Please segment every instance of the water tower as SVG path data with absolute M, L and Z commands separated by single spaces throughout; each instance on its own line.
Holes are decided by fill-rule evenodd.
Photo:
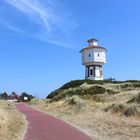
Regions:
M 85 77 L 86 79 L 95 80 L 103 80 L 103 71 L 102 67 L 106 62 L 106 52 L 107 50 L 105 48 L 98 45 L 98 40 L 93 38 L 94 39 L 90 39 L 86 42 L 88 42 L 88 47 L 82 49 L 80 52 L 82 55 L 82 63 L 86 68 Z

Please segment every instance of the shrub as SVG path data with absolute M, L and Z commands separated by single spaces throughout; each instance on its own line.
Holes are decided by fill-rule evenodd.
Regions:
M 136 83 L 140 83 L 140 81 L 138 80 L 127 80 L 124 82 Z
M 133 87 L 137 88 L 140 87 L 140 83 L 133 83 Z
M 51 99 L 56 96 L 63 91 L 62 89 L 58 89 L 54 91 L 49 94 L 46 98 L 50 98 Z
M 28 103 L 31 104 L 37 105 L 39 101 L 40 100 L 36 98 L 32 98 L 34 99 L 30 99 L 32 100 Z
M 134 97 L 127 102 L 128 103 L 140 103 L 140 92 L 139 92 L 136 97 Z
M 110 111 L 114 113 L 119 113 L 126 116 L 126 117 L 133 116 L 137 114 L 139 114 L 139 113 L 135 104 L 133 104 L 129 105 L 124 103 L 125 104 L 120 104 L 122 103 L 118 104 L 113 104 L 104 109 L 106 111 Z
M 120 85 L 117 85 L 118 90 L 119 89 L 126 90 L 131 90 L 131 89 L 140 87 L 140 83 L 124 83 Z
M 64 104 L 71 105 L 79 105 L 83 104 L 84 101 L 78 96 L 74 95 L 74 96 L 66 98 L 65 102 L 64 103 Z
M 71 81 L 63 85 L 63 86 L 56 90 L 50 93 L 46 98 L 50 98 L 51 99 L 58 95 L 59 94 L 63 92 L 63 90 L 66 90 L 72 88 L 77 88 L 81 85 L 85 83 L 88 84 L 92 84 L 92 85 L 96 84 L 101 85 L 108 83 L 112 83 L 116 84 L 121 83 L 125 83 L 122 81 L 116 81 L 113 79 L 108 79 L 100 81 L 88 80 L 77 80 Z M 95 95 L 97 90 L 98 91 L 99 91 L 97 94 L 103 93 L 105 90 L 106 89 L 103 89 L 100 85 L 98 89 L 98 86 L 96 90 L 94 88 L 94 93 Z M 76 91 L 78 95 L 83 94 L 87 94 L 87 91 L 82 90 L 84 91 L 78 89 L 78 90 L 75 91 L 75 93 Z M 109 90 L 107 90 L 105 91 L 109 94 L 114 94 L 113 91 Z M 73 92 L 73 91 L 68 93 L 69 94 L 76 94 Z M 93 90 L 91 87 L 90 91 L 92 92 Z M 121 88 L 126 88 L 124 87 L 128 85 L 126 85 L 123 87 Z M 138 86 L 137 84 L 136 86 Z M 65 98 L 65 95 L 64 96 Z
M 62 93 L 58 95 L 53 97 L 51 100 L 51 102 L 56 101 L 58 101 L 64 98 L 65 96 L 66 98 L 66 95 Z
M 120 85 L 119 84 L 119 88 L 123 89 L 127 90 L 125 89 L 133 88 L 133 85 L 129 83 L 125 83 Z
M 132 105 L 127 108 L 126 109 L 124 112 L 124 115 L 128 117 L 136 114 L 137 113 L 138 113 L 137 109 L 135 105 Z
M 90 87 L 87 91 L 88 94 L 93 95 L 98 94 L 102 94 L 106 92 L 104 91 L 106 91 L 104 87 L 98 86 L 92 86 L 94 87 Z
M 92 80 L 77 80 L 71 81 L 65 84 L 61 87 L 59 88 L 61 89 L 65 89 L 74 88 L 79 86 L 85 83 L 90 84 L 98 84 L 102 85 L 106 83 L 123 83 L 123 81 L 116 81 L 112 79 L 107 79 L 103 80 L 96 80 L 98 81 Z
M 61 89 L 65 89 L 77 87 L 81 85 L 86 81 L 84 80 L 74 80 L 76 81 L 71 81 L 65 84 L 61 87 L 59 88 Z
M 84 88 L 79 88 L 67 90 L 57 90 L 50 94 L 52 95 L 47 97 L 47 98 L 50 97 L 52 98 L 49 98 L 53 100 L 51 101 L 57 101 L 65 98 L 66 97 L 70 97 L 76 95 L 77 95 L 83 98 L 86 98 L 88 95 L 92 97 L 90 98 L 93 99 L 93 95 L 102 94 L 106 93 L 109 94 L 115 94 L 116 92 L 112 90 L 108 89 L 105 89 L 104 87 L 96 85 L 97 86 L 93 86 L 89 88 L 83 89 Z M 94 98 L 95 100 L 95 97 Z
M 0 99 L 8 100 L 6 99 L 8 99 L 8 95 L 5 91 L 4 93 L 0 93 Z
M 27 101 L 31 101 L 31 99 L 35 98 L 35 97 L 25 92 L 23 92 L 20 96 L 20 100 L 23 101 L 25 101 L 24 97 L 27 97 Z
M 64 106 L 69 106 L 73 107 L 73 110 L 74 108 L 76 112 L 81 110 L 82 108 L 86 106 L 85 102 L 78 96 L 74 95 L 74 96 L 66 98 L 65 103 L 64 101 Z
M 111 77 L 111 78 L 104 79 L 104 80 L 108 81 L 112 81 L 110 82 L 115 81 L 116 81 L 116 79 Z
M 104 102 L 106 100 L 102 97 L 97 95 L 93 95 L 92 100 L 93 100 L 97 102 Z
M 113 94 L 118 93 L 112 90 L 108 89 L 107 89 L 101 86 L 92 86 L 94 87 L 90 87 L 90 88 L 86 90 L 87 93 L 91 95 L 102 94 L 106 93 L 109 94 Z

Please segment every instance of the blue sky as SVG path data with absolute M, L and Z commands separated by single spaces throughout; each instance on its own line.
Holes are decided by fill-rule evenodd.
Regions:
M 0 0 L 0 64 L 1 68 L 0 77 L 0 92 L 8 91 L 9 95 L 12 91 L 16 91 L 19 94 L 24 91 L 39 97 L 46 97 L 46 95 L 55 89 L 58 88 L 66 82 L 77 79 L 84 79 L 85 68 L 81 64 L 81 57 L 79 52 L 82 48 L 87 46 L 86 40 L 94 37 L 99 39 L 99 44 L 107 49 L 107 63 L 104 67 L 104 77 L 107 78 L 112 77 L 118 80 L 136 79 L 140 79 L 140 73 L 139 75 L 140 68 L 139 64 L 140 56 L 140 1 L 138 0 L 115 0 L 117 1 L 109 0 L 55 0 Z

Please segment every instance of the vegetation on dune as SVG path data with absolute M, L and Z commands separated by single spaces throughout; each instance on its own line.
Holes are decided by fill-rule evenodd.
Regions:
M 64 107 L 68 107 L 70 109 L 74 109 L 72 110 L 76 113 L 77 112 L 83 111 L 83 110 L 86 105 L 86 104 L 83 99 L 82 99 L 78 96 L 74 95 L 76 96 L 69 97 L 65 99 L 63 105 Z
M 101 80 L 96 81 L 92 80 L 77 80 L 71 81 L 65 84 L 61 87 L 59 88 L 61 89 L 65 89 L 74 88 L 79 86 L 85 83 L 88 84 L 98 84 L 102 85 L 108 83 L 124 83 L 124 81 L 115 81 L 114 79 L 108 78 L 110 79 L 103 80 L 99 81 Z
M 79 105 L 83 104 L 83 100 L 78 96 L 73 96 L 68 98 L 67 98 L 64 103 L 64 104 L 71 105 Z
M 140 104 L 140 91 L 137 95 L 137 96 L 134 97 L 128 101 L 126 102 L 129 103 L 135 103 Z
M 106 95 L 113 95 L 119 93 L 123 91 L 133 90 L 137 88 L 140 88 L 140 81 L 135 80 L 123 81 L 105 80 L 101 81 L 83 80 L 75 80 L 77 81 L 72 81 L 65 84 L 63 86 L 49 94 L 46 99 L 50 99 L 52 101 L 58 101 L 64 99 L 68 99 L 69 102 L 72 103 L 77 99 L 77 97 L 84 99 L 88 99 L 93 100 L 97 102 L 105 102 Z M 122 103 L 120 102 L 113 103 L 104 109 L 104 110 L 108 112 L 109 111 L 115 113 L 121 114 L 127 116 L 138 115 L 140 114 L 139 105 L 138 105 L 140 102 L 140 93 L 138 93 L 138 95 Z
M 138 80 L 127 80 L 124 82 L 136 83 L 140 83 L 140 81 Z
M 139 122 L 140 116 L 140 81 L 133 80 L 125 81 L 113 81 L 108 79 L 103 81 L 80 80 L 72 81 L 67 83 L 58 89 L 49 94 L 47 98 L 38 100 L 39 99 L 32 99 L 30 104 L 44 111 L 46 111 L 55 116 L 71 123 L 80 128 L 86 132 L 88 131 L 90 135 L 93 139 L 111 139 L 115 140 L 117 139 L 130 140 L 135 139 L 135 140 L 139 139 L 140 135 L 140 120 Z
M 24 116 L 16 110 L 15 106 L 14 105 L 14 104 L 4 101 L 0 101 L 0 140 L 18 140 L 22 139 L 23 135 L 23 133 L 25 130 L 26 125 Z
M 52 101 L 49 99 L 40 99 L 34 98 L 30 100 L 29 105 L 37 105 L 41 104 L 43 106 L 48 106 L 46 105 Z
M 73 80 L 75 81 L 71 81 L 65 84 L 61 87 L 59 88 L 61 89 L 65 89 L 74 88 L 79 86 L 85 83 L 90 84 L 101 84 L 102 86 L 103 82 L 102 81 L 98 81 L 88 80 Z
M 138 80 L 133 80 L 119 81 L 114 80 L 116 79 L 110 78 L 109 79 L 94 81 L 96 80 L 74 80 L 69 82 L 65 84 L 61 87 L 58 89 L 65 89 L 74 88 L 79 86 L 85 83 L 88 84 L 100 84 L 101 85 L 109 83 L 116 84 L 128 83 L 132 83 L 134 87 L 140 87 L 140 81 Z
M 114 113 L 119 113 L 124 115 L 128 117 L 131 116 L 137 115 L 140 116 L 140 104 L 139 106 L 140 102 L 140 93 L 139 93 L 134 97 L 133 97 L 129 100 L 123 103 L 115 103 L 111 105 L 110 105 L 103 110 L 108 111 L 110 111 Z
M 80 96 L 80 97 L 84 98 L 88 97 L 87 98 L 90 96 L 93 96 L 97 94 L 102 94 L 106 93 L 109 94 L 113 94 L 118 93 L 110 89 L 107 89 L 101 86 L 97 85 L 95 85 L 95 86 L 87 88 L 83 89 L 85 88 L 80 88 L 80 87 L 75 89 L 65 90 L 59 89 L 55 91 L 50 94 L 49 94 L 47 98 L 51 98 L 53 102 L 54 101 L 57 101 L 66 97 L 70 97 L 76 95 Z
M 119 84 L 119 88 L 126 90 L 129 89 L 127 90 L 134 88 L 139 88 L 140 86 L 140 82 L 131 82 L 133 83 L 129 82 L 126 82 L 124 83 L 120 85 Z
M 136 104 L 132 104 L 120 103 L 116 103 L 114 104 L 113 104 L 104 109 L 106 111 L 111 111 L 113 113 L 122 114 L 120 115 L 125 115 L 127 117 L 136 115 L 140 115 L 140 113 L 138 109 L 137 110 L 137 105 Z
M 91 95 L 102 94 L 106 93 L 109 94 L 113 94 L 117 93 L 117 91 L 110 89 L 104 87 L 104 85 L 109 84 L 113 84 L 115 85 L 117 90 L 129 90 L 133 88 L 139 88 L 140 86 L 140 81 L 135 80 L 123 81 L 116 81 L 111 79 L 107 79 L 102 81 L 84 80 L 79 80 L 71 81 L 63 85 L 63 86 L 56 90 L 50 93 L 47 97 L 48 98 L 52 99 L 53 101 L 57 101 L 64 98 L 68 96 L 69 97 L 74 95 L 78 95 L 82 97 L 85 97 Z M 92 85 L 91 87 L 87 88 L 81 88 L 80 86 L 84 84 L 91 85 Z

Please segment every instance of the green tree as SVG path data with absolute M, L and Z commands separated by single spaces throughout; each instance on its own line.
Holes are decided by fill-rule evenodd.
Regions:
M 8 95 L 5 91 L 3 94 L 2 92 L 2 99 L 7 100 L 8 99 Z
M 23 92 L 20 96 L 20 100 L 23 101 L 25 101 L 24 98 L 27 97 L 27 101 L 29 101 L 35 97 L 25 92 Z

